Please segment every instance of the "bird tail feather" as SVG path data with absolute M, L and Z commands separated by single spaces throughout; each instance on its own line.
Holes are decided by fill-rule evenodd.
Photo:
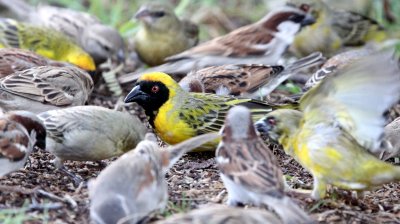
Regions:
M 315 52 L 311 54 L 298 60 L 286 67 L 284 71 L 278 75 L 272 78 L 266 85 L 262 87 L 263 95 L 267 95 L 277 88 L 277 87 L 291 76 L 300 70 L 303 69 L 309 68 L 309 67 L 323 63 L 325 60 L 321 52 Z

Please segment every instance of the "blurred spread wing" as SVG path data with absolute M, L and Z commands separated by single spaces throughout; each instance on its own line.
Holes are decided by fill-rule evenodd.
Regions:
M 372 151 L 376 151 L 379 146 L 379 141 L 382 135 L 385 122 L 384 113 L 399 99 L 400 87 L 400 73 L 399 68 L 395 61 L 392 57 L 392 53 L 386 52 L 384 53 L 379 53 L 368 56 L 349 64 L 341 69 L 335 75 L 326 78 L 318 85 L 307 92 L 302 98 L 300 102 L 300 108 L 305 114 L 305 120 L 308 124 L 324 122 L 339 126 L 348 132 L 362 145 Z
M 48 66 L 41 67 L 37 67 L 19 72 L 17 72 L 2 79 L 0 83 L 0 88 L 5 91 L 33 100 L 58 106 L 62 106 L 71 105 L 76 99 L 74 99 L 76 93 L 82 90 L 85 83 L 77 76 L 81 74 L 74 73 L 71 69 Z
M 225 118 L 229 109 L 235 105 L 242 105 L 247 107 L 251 109 L 253 118 L 255 120 L 259 119 L 272 110 L 270 105 L 260 101 L 249 99 L 244 99 L 229 97 L 218 96 L 213 94 L 191 93 L 196 97 L 191 97 L 187 99 L 182 106 L 182 110 L 186 112 L 180 114 L 180 118 L 185 121 L 185 123 L 191 125 L 193 129 L 197 131 L 197 134 L 202 134 L 212 132 L 218 132 L 224 124 Z
M 253 192 L 264 193 L 281 192 L 284 188 L 282 180 L 283 176 L 279 166 L 274 158 L 272 154 L 262 141 L 256 140 L 258 141 L 253 141 L 229 142 L 225 141 L 219 147 L 216 155 L 219 169 L 227 178 Z

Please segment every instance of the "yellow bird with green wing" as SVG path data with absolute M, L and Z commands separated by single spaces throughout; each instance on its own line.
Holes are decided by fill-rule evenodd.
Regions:
M 292 156 L 313 175 L 314 187 L 311 196 L 315 199 L 325 198 L 327 185 L 331 185 L 345 189 L 361 191 L 393 181 L 400 180 L 400 168 L 384 162 L 378 159 L 372 154 L 381 151 L 381 144 L 385 122 L 384 113 L 395 103 L 399 100 L 400 92 L 400 70 L 397 62 L 391 53 L 386 52 L 367 56 L 341 69 L 333 76 L 326 77 L 321 83 L 309 90 L 300 100 L 300 111 L 292 110 L 275 110 L 256 123 L 258 131 L 265 133 L 271 138 L 279 142 L 287 153 Z
M 273 106 L 263 102 L 251 99 L 238 98 L 202 93 L 190 93 L 181 88 L 177 82 L 172 79 L 169 75 L 159 72 L 155 72 L 142 75 L 138 80 L 136 85 L 126 97 L 124 102 L 136 102 L 143 107 L 148 117 L 151 124 L 163 141 L 169 144 L 175 144 L 198 135 L 211 132 L 218 132 L 224 124 L 224 120 L 229 109 L 236 105 L 243 105 L 251 109 L 252 115 L 254 120 L 258 120 L 272 110 Z M 203 147 L 203 150 L 213 150 L 217 147 L 217 142 Z

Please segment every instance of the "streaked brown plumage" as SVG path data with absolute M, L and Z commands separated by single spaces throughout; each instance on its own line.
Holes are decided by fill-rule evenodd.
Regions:
M 308 68 L 308 67 L 321 64 L 325 60 L 321 53 L 316 52 L 289 65 L 285 68 L 282 66 L 276 65 L 274 66 L 258 64 L 247 64 L 227 65 L 207 67 L 196 71 L 192 71 L 179 82 L 182 88 L 190 92 L 198 92 L 215 93 L 218 95 L 239 95 L 244 96 L 251 95 L 250 97 L 262 96 L 267 95 L 275 89 L 280 84 L 292 75 L 300 70 Z
M 270 207 L 275 210 L 284 223 L 307 223 L 311 221 L 306 213 L 285 195 L 284 191 L 285 185 L 282 172 L 277 160 L 264 142 L 256 133 L 251 117 L 250 110 L 242 106 L 237 106 L 229 110 L 222 132 L 222 140 L 219 145 L 216 152 L 216 160 L 220 171 L 221 177 L 228 192 L 228 199 L 227 203 L 230 205 L 236 205 L 240 203 L 251 204 L 258 206 L 264 205 Z
M 0 106 L 4 111 L 17 110 L 26 110 L 34 113 L 38 113 L 50 110 L 73 106 L 82 105 L 86 102 L 93 88 L 93 81 L 87 72 L 73 66 L 60 67 L 48 66 L 41 66 L 32 68 L 22 71 L 18 71 L 0 80 Z
M 130 82 L 136 79 L 137 75 L 155 71 L 170 74 L 186 74 L 193 69 L 198 69 L 210 66 L 229 64 L 276 64 L 288 47 L 292 42 L 295 35 L 301 28 L 314 22 L 313 17 L 307 13 L 307 7 L 298 8 L 286 6 L 285 7 L 274 9 L 257 22 L 237 29 L 223 36 L 218 37 L 198 45 L 181 53 L 167 58 L 165 64 L 132 74 L 120 77 L 122 83 Z
M 259 64 L 239 64 L 235 65 L 227 65 L 206 67 L 197 71 L 192 71 L 179 82 L 182 88 L 190 92 L 199 92 L 214 93 L 221 95 L 220 93 L 226 89 L 229 95 L 241 95 L 248 92 L 254 91 L 268 81 L 268 79 L 280 73 L 284 70 L 284 66 L 271 66 Z
M 69 65 L 68 64 L 51 60 L 41 56 L 33 52 L 27 50 L 15 48 L 0 48 L 0 79 L 18 71 L 22 71 L 31 68 L 41 66 L 45 66 L 50 65 L 60 67 Z
M 45 148 L 46 131 L 41 121 L 37 118 L 35 114 L 25 111 L 16 111 L 0 115 L 0 177 L 8 173 L 23 167 L 35 145 L 43 149 Z

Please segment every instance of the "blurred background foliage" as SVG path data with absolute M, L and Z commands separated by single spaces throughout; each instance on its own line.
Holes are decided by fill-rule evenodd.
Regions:
M 233 29 L 247 24 L 256 21 L 266 14 L 268 10 L 286 2 L 282 0 L 182 0 L 158 0 L 174 5 L 178 16 L 184 18 L 189 19 L 200 25 L 200 40 L 203 41 L 228 32 Z M 29 0 L 33 4 L 50 4 L 87 12 L 96 16 L 103 22 L 117 28 L 124 37 L 130 37 L 135 33 L 138 25 L 136 21 L 132 18 L 141 5 L 150 0 L 77 0 L 73 1 L 69 0 Z M 395 23 L 390 23 L 385 19 L 383 11 L 383 0 L 329 0 L 328 3 L 335 7 L 356 11 L 367 15 L 375 19 L 387 28 L 391 30 L 399 30 L 400 26 L 400 0 L 389 0 L 391 13 L 397 19 Z M 304 0 L 305 3 L 311 0 Z

